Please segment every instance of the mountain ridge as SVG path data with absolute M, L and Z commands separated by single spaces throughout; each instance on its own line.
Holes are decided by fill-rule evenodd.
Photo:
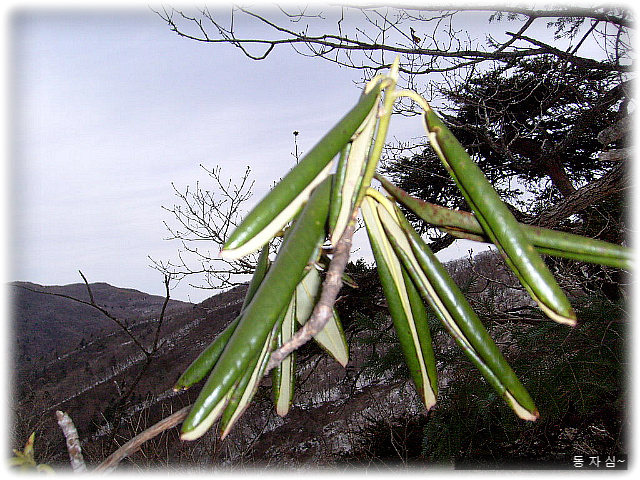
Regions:
M 129 288 L 115 287 L 103 282 L 89 284 L 95 303 L 126 326 L 128 332 L 96 308 L 68 298 L 72 297 L 85 302 L 90 301 L 86 284 L 54 285 L 44 286 L 29 282 L 10 282 L 12 339 L 11 360 L 13 427 L 12 447 L 20 447 L 32 431 L 36 431 L 43 454 L 50 450 L 54 462 L 68 463 L 65 445 L 55 420 L 55 410 L 65 410 L 71 415 L 91 458 L 91 448 L 106 448 L 114 419 L 119 416 L 130 422 L 132 415 L 144 415 L 149 422 L 160 420 L 167 409 L 179 408 L 194 401 L 194 391 L 173 393 L 172 386 L 182 372 L 201 350 L 237 315 L 244 297 L 245 285 L 213 296 L 199 304 L 170 300 L 161 323 L 159 317 L 165 298 Z M 136 384 L 131 384 L 142 370 L 146 369 Z M 134 433 L 125 426 L 126 436 Z M 157 349 L 152 349 L 157 336 Z
M 76 283 L 65 285 L 41 285 L 31 282 L 9 282 L 10 292 L 10 311 L 12 319 L 14 352 L 22 362 L 48 355 L 65 353 L 66 349 L 100 335 L 111 333 L 121 327 L 94 307 L 65 297 L 72 297 L 83 302 L 89 302 L 90 298 L 86 283 Z M 165 297 L 147 294 L 136 289 L 112 286 L 104 281 L 88 284 L 96 304 L 106 309 L 110 315 L 127 322 L 159 314 Z M 166 311 L 171 312 L 193 305 L 187 302 L 170 299 Z

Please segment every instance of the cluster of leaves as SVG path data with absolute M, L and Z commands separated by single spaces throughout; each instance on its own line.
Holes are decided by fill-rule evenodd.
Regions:
M 367 85 L 358 103 L 273 189 L 240 223 L 226 242 L 220 255 L 234 260 L 263 249 L 239 316 L 186 370 L 173 388 L 188 388 L 205 376 L 209 377 L 181 428 L 183 440 L 199 439 L 220 417 L 223 439 L 254 396 L 261 378 L 274 367 L 273 384 L 277 412 L 284 417 L 293 400 L 294 351 L 312 337 L 343 366 L 349 361 L 346 340 L 335 307 L 345 269 L 357 214 L 362 213 L 384 296 L 393 324 L 389 325 L 374 314 L 374 323 L 363 327 L 371 333 L 363 340 L 382 352 L 372 373 L 395 367 L 394 376 L 402 373 L 404 363 L 427 410 L 436 404 L 438 392 L 437 368 L 426 305 L 485 379 L 520 418 L 532 421 L 539 417 L 538 408 L 470 304 L 430 248 L 402 214 L 398 202 L 426 222 L 470 239 L 492 242 L 527 294 L 548 317 L 561 324 L 576 325 L 575 313 L 567 297 L 541 257 L 540 253 L 626 268 L 630 263 L 630 253 L 622 247 L 574 235 L 560 235 L 548 229 L 531 229 L 519 223 L 480 168 L 422 96 L 411 90 L 396 90 L 399 62 L 397 58 L 388 75 L 375 76 Z M 424 110 L 422 119 L 431 147 L 473 215 L 435 205 L 428 205 L 375 174 L 395 101 L 408 96 Z M 284 235 L 273 264 L 268 260 L 270 241 Z M 389 196 L 369 187 L 375 175 Z M 400 344 L 381 349 L 381 344 L 393 344 L 392 327 Z M 321 271 L 326 275 L 321 289 Z M 296 332 L 296 322 L 305 327 Z M 328 236 L 330 246 L 323 249 Z M 329 174 L 335 162 L 335 174 Z
M 496 276 L 496 255 L 487 252 L 468 260 L 462 259 L 447 264 L 448 269 L 493 336 L 543 413 L 536 423 L 526 423 L 517 419 L 461 353 L 447 342 L 445 329 L 432 317 L 429 322 L 439 365 L 453 375 L 441 390 L 438 403 L 428 414 L 410 418 L 375 419 L 358 433 L 356 448 L 340 460 L 349 464 L 448 463 L 457 461 L 494 467 L 511 463 L 524 464 L 537 461 L 567 463 L 574 454 L 618 454 L 625 451 L 624 439 L 626 392 L 628 379 L 626 349 L 627 339 L 623 299 L 610 300 L 601 289 L 575 291 L 572 297 L 580 323 L 570 330 L 546 320 L 532 308 L 514 306 L 504 300 L 513 297 L 512 279 Z M 401 367 L 402 354 L 388 319 L 379 314 L 375 317 L 358 316 L 355 323 L 360 329 L 356 341 L 364 345 L 374 345 L 364 364 L 364 372 L 383 378 L 410 380 L 409 372 Z M 355 278 L 366 278 L 367 272 L 362 268 Z M 380 295 L 368 303 L 382 300 Z M 515 311 L 520 318 L 514 322 Z
M 35 451 L 34 447 L 35 439 L 35 431 L 29 437 L 22 451 L 15 449 L 13 450 L 14 456 L 9 461 L 9 465 L 13 468 L 23 471 L 29 472 L 30 471 L 35 471 L 41 473 L 54 473 L 54 470 L 48 464 L 38 464 L 35 458 Z

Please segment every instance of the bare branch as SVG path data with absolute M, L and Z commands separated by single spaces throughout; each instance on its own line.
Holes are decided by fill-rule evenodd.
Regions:
M 127 324 L 114 316 L 104 308 L 99 306 L 96 302 L 90 285 L 82 272 L 79 272 L 85 284 L 90 300 L 88 301 L 64 294 L 33 289 L 22 285 L 16 285 L 20 287 L 32 292 L 55 296 L 68 299 L 81 304 L 89 306 L 96 309 L 119 326 L 145 356 L 145 361 L 133 380 L 129 383 L 127 389 L 118 399 L 115 410 L 116 414 L 111 431 L 111 442 L 115 438 L 115 434 L 121 419 L 120 409 L 131 396 L 142 378 L 146 375 L 148 369 L 153 361 L 160 346 L 160 333 L 166 313 L 166 311 L 170 298 L 170 289 L 171 275 L 165 275 L 164 282 L 166 295 L 159 315 L 152 345 L 148 348 L 141 344 L 137 338 L 131 331 Z
M 631 117 L 628 116 L 621 119 L 612 125 L 598 133 L 597 139 L 602 145 L 606 146 L 622 138 L 631 131 L 632 125 Z
M 570 7 L 558 9 L 541 9 L 521 7 L 514 7 L 504 4 L 486 5 L 470 3 L 466 5 L 462 4 L 454 6 L 456 11 L 498 12 L 526 16 L 532 18 L 582 17 L 602 21 L 613 23 L 624 27 L 633 28 L 634 24 L 630 21 L 626 15 L 621 16 L 613 13 L 614 8 L 608 9 L 606 7 L 590 8 Z M 394 4 L 395 8 L 407 10 L 432 11 L 452 11 L 452 4 L 431 4 L 426 5 Z M 377 8 L 385 5 L 373 2 L 368 4 L 361 4 L 360 8 L 366 9 Z M 597 11 L 603 9 L 607 11 Z
M 630 72 L 631 67 L 620 62 L 621 57 L 627 58 L 628 47 L 620 48 L 623 44 L 621 35 L 633 27 L 628 13 L 622 9 L 600 7 L 591 9 L 573 8 L 549 9 L 513 8 L 502 6 L 471 6 L 453 9 L 450 5 L 427 5 L 392 8 L 380 5 L 368 5 L 360 8 L 329 7 L 329 15 L 307 13 L 307 9 L 295 15 L 279 10 L 285 19 L 279 22 L 248 8 L 234 7 L 231 13 L 232 28 L 225 28 L 207 11 L 200 12 L 212 25 L 219 35 L 213 36 L 206 32 L 201 19 L 177 10 L 156 12 L 169 26 L 171 30 L 184 37 L 206 43 L 228 43 L 240 49 L 247 57 L 257 60 L 265 59 L 277 46 L 288 45 L 301 55 L 322 58 L 342 66 L 365 71 L 365 80 L 374 72 L 387 68 L 394 55 L 399 54 L 402 58 L 400 70 L 411 78 L 418 74 L 453 72 L 462 68 L 470 68 L 485 61 L 511 62 L 517 59 L 541 55 L 553 55 L 570 62 L 608 71 Z M 452 27 L 453 16 L 463 12 L 493 12 L 488 21 L 499 19 L 506 13 L 509 20 L 523 21 L 522 27 L 505 42 L 487 41 L 487 47 L 476 48 L 470 38 L 462 42 L 463 31 Z M 597 24 L 614 25 L 617 29 L 613 59 L 603 62 L 577 56 L 576 52 L 588 37 L 605 38 L 608 34 L 596 30 Z M 544 42 L 533 43 L 524 33 L 534 21 L 543 18 L 555 18 L 556 37 L 565 37 L 572 42 L 567 49 L 554 47 Z M 259 38 L 241 35 L 235 25 L 251 20 L 271 30 L 274 35 L 264 34 Z M 592 25 L 575 46 L 572 38 L 583 19 L 592 19 Z M 340 8 L 335 30 L 332 34 L 324 20 L 335 17 L 334 12 Z M 300 26 L 303 19 L 307 22 L 300 31 L 285 27 L 286 22 Z M 361 15 L 371 28 L 363 29 L 354 15 Z M 250 53 L 250 46 L 261 46 L 261 53 Z M 179 27 L 174 19 L 176 15 L 188 24 Z M 189 23 L 195 24 L 197 33 L 187 33 Z M 348 13 L 352 32 L 346 31 L 346 13 Z M 414 32 L 414 28 L 424 30 L 419 38 Z M 576 30 L 562 31 L 567 23 Z M 311 32 L 318 26 L 322 26 L 317 35 Z M 442 29 L 445 19 L 448 25 Z M 237 12 L 241 18 L 236 21 Z
M 68 299 L 78 303 L 86 305 L 96 309 L 115 323 L 129 336 L 134 343 L 145 355 L 149 355 L 149 351 L 145 348 L 131 332 L 125 323 L 121 320 L 114 316 L 105 309 L 99 306 L 94 300 L 89 285 L 81 271 L 80 273 L 84 280 L 90 294 L 90 301 L 79 299 L 72 296 L 60 293 L 44 291 L 31 288 L 24 285 L 15 285 L 21 288 L 36 293 L 55 296 Z
M 171 278 L 169 275 L 165 275 L 164 281 L 165 289 L 165 298 L 161 310 L 157 325 L 153 343 L 151 351 L 153 352 L 157 351 L 159 345 L 160 333 L 162 325 L 165 315 L 166 309 L 170 299 L 170 282 Z
M 534 225 L 550 228 L 556 226 L 565 219 L 583 210 L 601 199 L 618 192 L 625 188 L 628 183 L 624 180 L 628 174 L 625 163 L 620 163 L 605 175 L 577 190 L 572 194 L 566 197 L 558 204 L 542 213 L 531 222 Z
M 163 432 L 177 425 L 185 419 L 191 407 L 190 405 L 179 410 L 168 417 L 165 418 L 131 439 L 113 453 L 96 468 L 93 472 L 100 473 L 108 473 L 116 469 L 121 461 L 139 449 L 141 445 Z
M 220 166 L 207 169 L 204 165 L 199 166 L 216 182 L 213 190 L 202 189 L 198 183 L 192 191 L 188 186 L 182 191 L 173 184 L 174 192 L 180 203 L 170 208 L 163 207 L 178 223 L 177 228 L 165 222 L 166 227 L 170 235 L 167 240 L 180 240 L 181 247 L 178 251 L 178 261 L 161 261 L 151 258 L 152 267 L 178 282 L 187 277 L 204 276 L 204 281 L 200 283 L 190 282 L 191 287 L 203 289 L 224 289 L 243 284 L 244 280 L 235 280 L 240 276 L 252 273 L 256 262 L 256 255 L 237 260 L 229 261 L 218 257 L 219 251 L 228 237 L 230 232 L 239 222 L 242 206 L 251 197 L 254 181 L 249 180 L 251 170 L 248 166 L 239 181 L 223 180 Z M 208 246 L 202 248 L 203 243 Z
M 633 65 L 623 65 L 613 64 L 609 62 L 601 62 L 589 58 L 577 56 L 561 50 L 539 40 L 526 36 L 517 34 L 510 32 L 506 32 L 506 34 L 516 38 L 524 40 L 540 48 L 539 54 L 552 54 L 562 59 L 574 64 L 585 67 L 595 69 L 606 71 L 613 71 L 628 72 L 633 71 Z
M 630 148 L 615 149 L 602 152 L 598 155 L 598 160 L 604 162 L 625 162 L 629 161 L 632 157 L 632 148 L 628 147 Z

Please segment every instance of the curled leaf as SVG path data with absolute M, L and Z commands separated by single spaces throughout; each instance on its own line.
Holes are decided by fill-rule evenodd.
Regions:
M 344 367 L 348 362 L 348 347 L 340 321 L 335 310 L 333 310 L 333 315 L 325 325 L 322 330 L 314 336 L 314 340 Z M 299 324 L 304 325 L 309 318 L 318 299 L 321 285 L 321 277 L 319 272 L 313 267 L 304 277 L 301 281 L 296 290 L 295 296 L 296 300 L 295 309 L 295 316 Z
M 295 375 L 295 352 L 291 352 L 280 364 L 273 369 L 272 374 L 272 379 L 274 399 L 276 409 L 276 413 L 283 418 L 288 412 L 293 399 Z M 277 338 L 276 347 L 278 348 L 291 338 L 295 331 L 295 315 L 296 295 L 294 295 L 285 315 Z
M 371 197 L 377 201 L 375 206 L 388 240 L 417 287 L 420 294 L 430 305 L 435 313 L 461 348 L 488 381 L 509 404 L 519 417 L 529 420 L 535 420 L 538 416 L 537 410 L 528 393 L 504 358 L 488 333 L 460 290 L 437 259 L 393 203 L 375 191 L 370 190 Z
M 508 265 L 514 272 L 527 291 L 549 317 L 560 323 L 575 325 L 576 316 L 567 298 L 544 262 L 516 220 L 490 184 L 476 163 L 472 161 L 467 152 L 433 111 L 429 109 L 424 112 L 424 123 L 432 146 L 463 194 L 467 202 L 474 212 L 484 232 L 497 247 Z
M 437 391 L 437 382 L 435 362 L 424 305 L 420 302 L 416 302 L 415 288 L 406 275 L 400 262 L 383 228 L 378 212 L 377 203 L 371 196 L 367 195 L 364 199 L 361 207 L 380 279 L 399 340 L 404 353 L 405 361 L 411 373 L 414 384 L 427 409 L 431 408 L 436 403 Z
M 331 244 L 335 246 L 342 235 L 347 225 L 351 219 L 354 211 L 357 207 L 356 203 L 363 179 L 364 170 L 368 159 L 378 117 L 378 108 L 374 106 L 360 128 L 355 134 L 351 141 L 351 146 L 349 152 L 343 177 L 338 185 L 336 185 L 336 189 L 340 189 L 339 197 L 341 201 L 334 227 L 331 232 Z

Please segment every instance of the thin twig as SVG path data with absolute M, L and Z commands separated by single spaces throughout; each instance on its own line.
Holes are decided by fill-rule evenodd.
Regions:
M 169 416 L 158 422 L 138 435 L 134 437 L 113 453 L 96 468 L 94 472 L 108 473 L 116 469 L 120 462 L 125 458 L 139 449 L 142 444 L 168 429 L 174 427 L 185 419 L 192 405 L 188 405 Z
M 88 295 L 89 295 L 91 304 L 95 304 L 95 302 L 92 291 L 88 282 L 85 276 L 81 271 L 82 270 L 78 270 L 78 271 L 84 282 L 87 289 Z
M 170 274 L 165 273 L 164 284 L 166 293 L 159 317 L 152 346 L 146 349 L 125 323 L 109 313 L 106 309 L 98 305 L 95 300 L 91 287 L 83 273 L 79 271 L 87 290 L 90 300 L 88 301 L 64 294 L 33 289 L 25 286 L 19 285 L 18 286 L 32 292 L 46 294 L 69 299 L 82 304 L 95 308 L 118 325 L 129 337 L 145 356 L 145 360 L 144 364 L 124 394 L 120 396 L 115 409 L 116 413 L 111 431 L 111 436 L 108 443 L 113 442 L 122 418 L 122 408 L 131 396 L 141 380 L 147 372 L 159 349 L 161 339 L 160 335 L 167 308 L 170 300 L 170 282 L 171 278 Z
M 160 333 L 165 314 L 170 298 L 170 281 L 171 279 L 169 274 L 165 274 L 164 280 L 165 290 L 165 298 L 161 310 L 159 318 L 151 351 L 153 353 L 157 351 L 159 343 L 160 337 Z
M 124 411 L 124 407 L 127 401 L 133 394 L 139 383 L 146 374 L 158 351 L 160 343 L 160 332 L 165 317 L 166 309 L 170 299 L 170 278 L 169 274 L 165 274 L 164 282 L 166 294 L 161 311 L 159 316 L 155 334 L 153 344 L 150 350 L 144 352 L 146 356 L 145 362 L 133 381 L 128 387 L 127 391 L 121 396 L 116 404 L 115 410 L 116 414 L 112 426 L 109 443 L 112 443 L 115 439 L 116 434 L 121 422 Z

